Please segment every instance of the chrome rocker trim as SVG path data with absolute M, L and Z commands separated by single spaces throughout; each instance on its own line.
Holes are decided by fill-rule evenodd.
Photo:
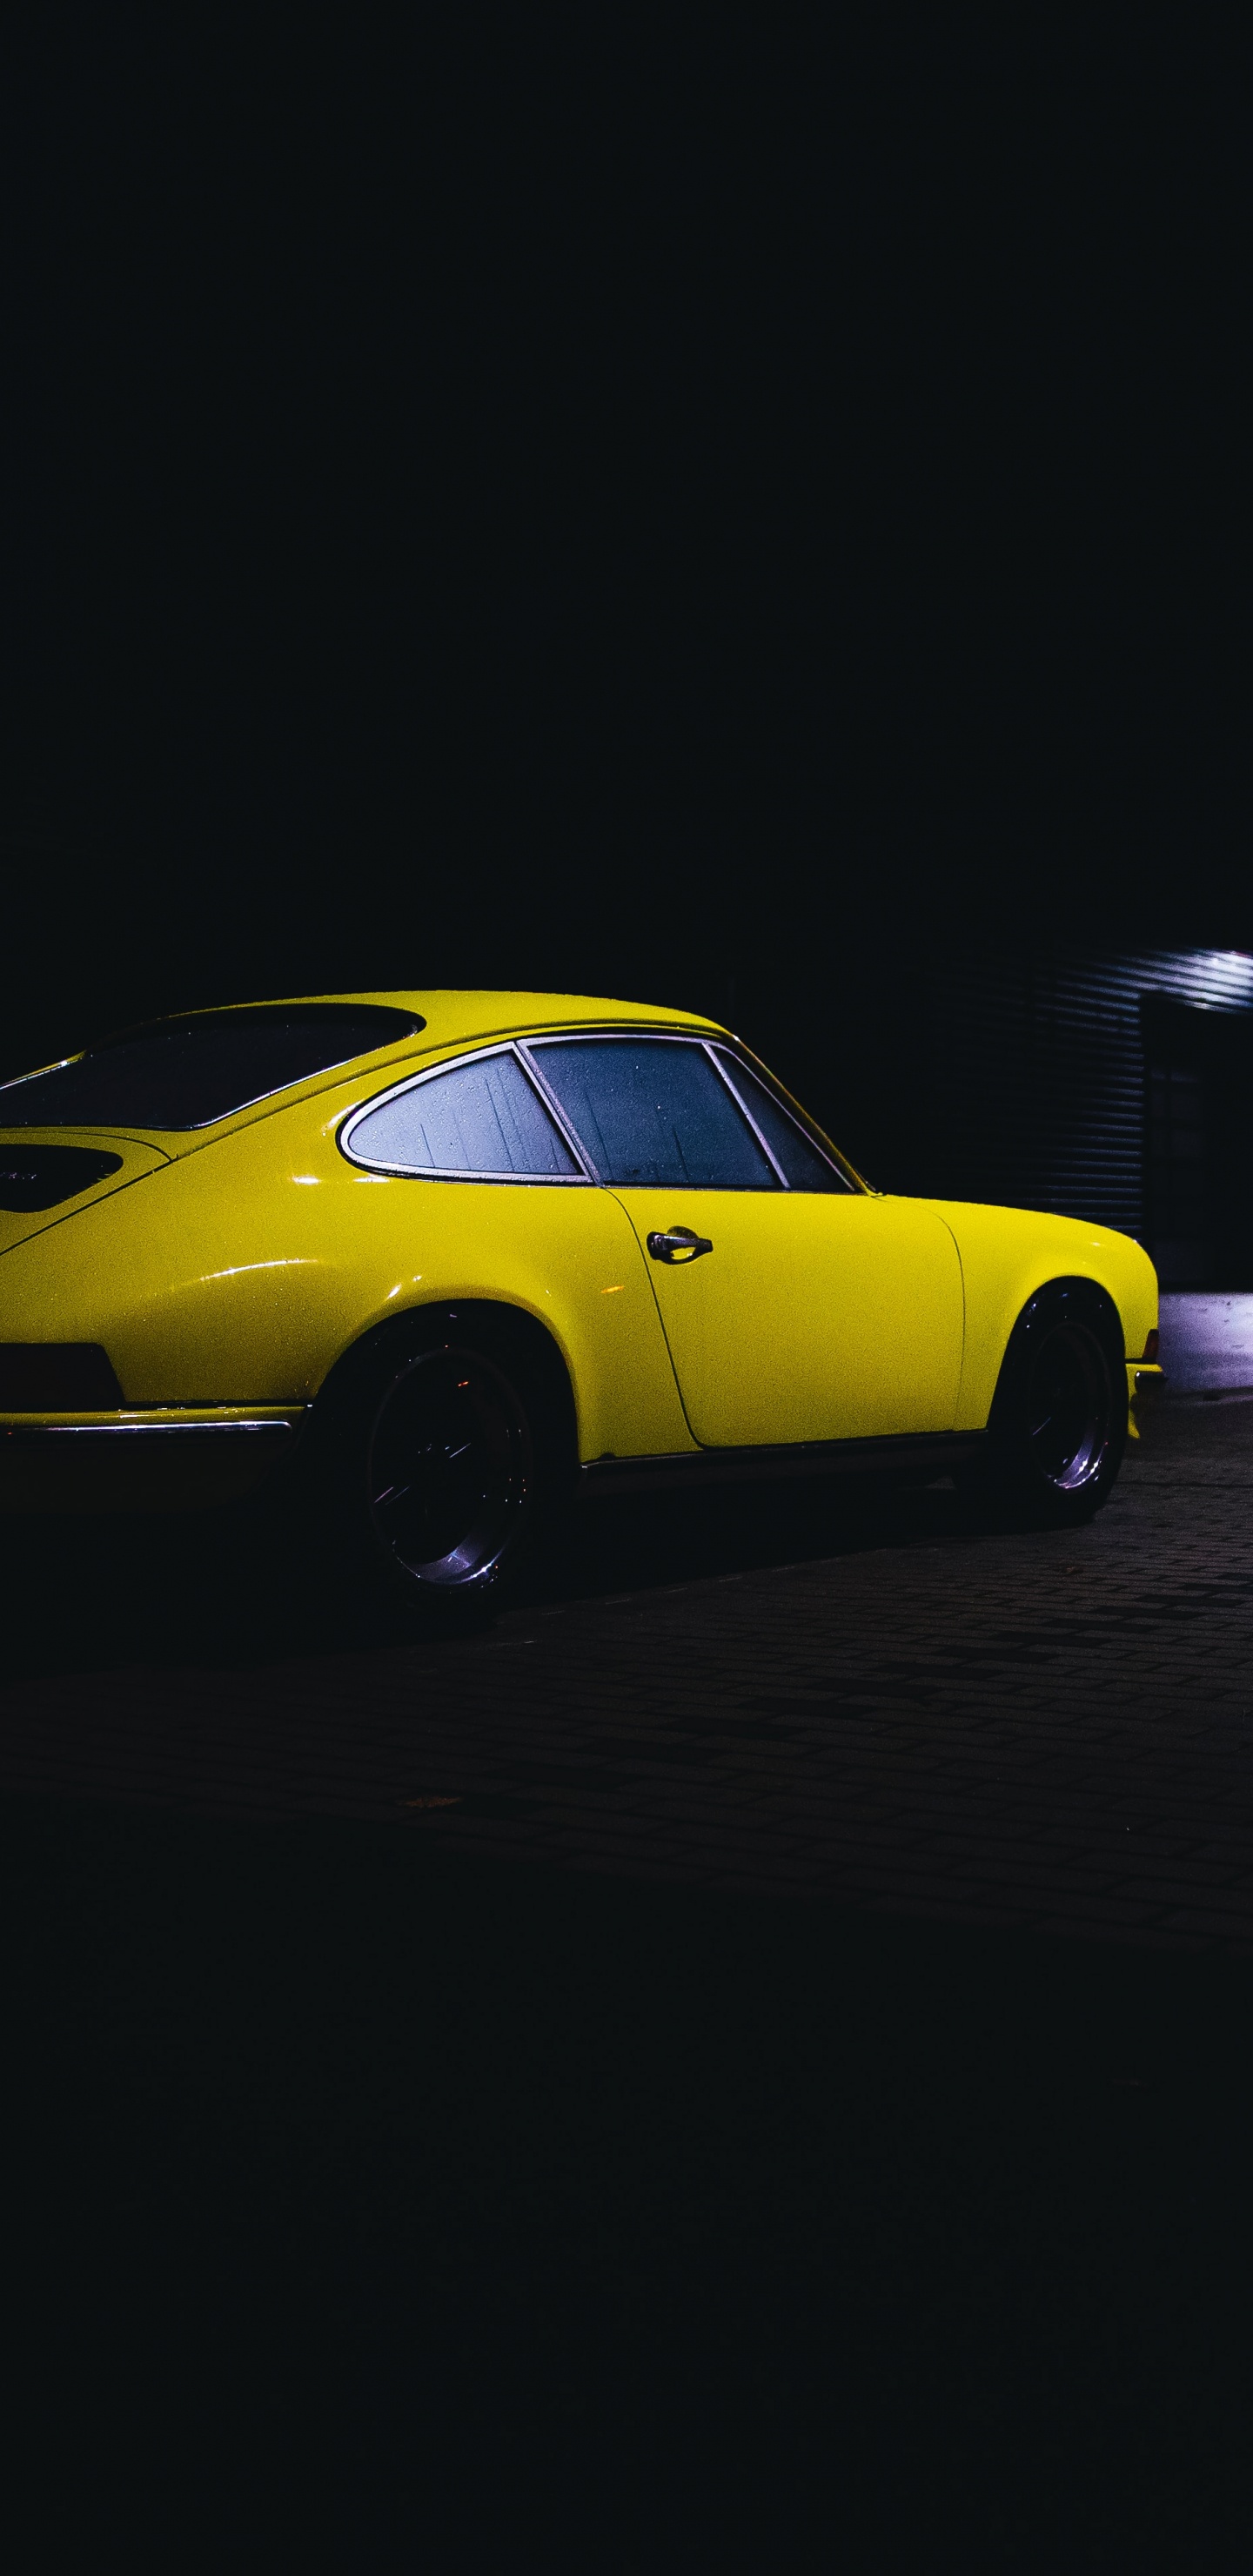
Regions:
M 111 1442 L 168 1443 L 211 1436 L 219 1440 L 245 1435 L 277 1435 L 285 1439 L 291 1436 L 298 1425 L 295 1416 L 220 1420 L 164 1421 L 62 1422 L 27 1424 L 10 1420 L 0 1426 L 0 1436 L 19 1445 L 36 1444 L 69 1438 L 77 1442 Z

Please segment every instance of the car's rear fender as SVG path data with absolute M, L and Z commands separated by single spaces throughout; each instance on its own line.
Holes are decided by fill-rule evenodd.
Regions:
M 320 1102 L 303 1104 L 167 1166 L 141 1190 L 120 1191 L 16 1249 L 0 1263 L 0 1341 L 99 1343 L 107 1352 L 129 1406 L 309 1403 L 341 1356 L 376 1325 L 418 1306 L 476 1299 L 529 1312 L 557 1346 L 574 1390 L 583 1458 L 691 1448 L 643 1254 L 616 1198 L 593 1186 L 500 1185 L 389 1178 L 355 1170 L 336 1148 L 334 1115 Z

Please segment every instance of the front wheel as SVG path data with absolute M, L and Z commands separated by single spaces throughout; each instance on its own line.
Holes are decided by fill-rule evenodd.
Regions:
M 1036 1525 L 1076 1526 L 1091 1518 L 1108 1497 L 1121 1465 L 1127 1430 L 1126 1376 L 1117 1324 L 1100 1293 L 1060 1283 L 1034 1297 L 1017 1323 L 1006 1352 L 989 1425 L 988 1455 L 982 1481 L 1019 1516 Z

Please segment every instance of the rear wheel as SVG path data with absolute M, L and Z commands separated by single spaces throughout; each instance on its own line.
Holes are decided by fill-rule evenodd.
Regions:
M 410 1336 L 386 1335 L 352 1353 L 323 1400 L 314 1498 L 323 1563 L 330 1552 L 361 1589 L 403 1612 L 461 1622 L 483 1614 L 529 1551 L 560 1481 L 561 1427 L 545 1371 L 520 1335 L 455 1315 L 422 1319 Z
M 1118 1321 L 1101 1292 L 1078 1282 L 1059 1283 L 1036 1294 L 1018 1321 L 1007 1350 L 989 1424 L 989 1453 L 982 1481 L 1022 1517 L 1038 1524 L 1072 1527 L 1090 1518 L 1107 1498 L 1120 1468 L 1127 1431 L 1126 1380 Z
M 534 1485 L 533 1445 L 524 1401 L 501 1369 L 477 1350 L 450 1346 L 414 1356 L 385 1389 L 369 1426 L 364 1459 L 365 1505 L 377 1557 L 400 1586 L 445 1593 L 468 1592 L 493 1580 L 520 1539 Z

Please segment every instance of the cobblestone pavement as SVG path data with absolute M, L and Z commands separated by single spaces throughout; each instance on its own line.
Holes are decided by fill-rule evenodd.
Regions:
M 646 1878 L 821 1896 L 855 1908 L 1165 1945 L 1253 1946 L 1253 1402 L 1166 1405 L 1096 1524 L 1077 1535 L 999 1533 L 972 1525 L 945 1488 L 859 1512 L 813 1487 L 766 1489 L 696 1506 L 602 1504 L 561 1564 L 482 1636 L 420 1644 L 335 1632 L 293 1645 L 294 1613 L 265 1599 L 264 1576 L 213 1551 L 196 1524 L 110 1538 L 85 1522 L 45 1532 L 16 1568 L 24 1662 L 0 1691 L 0 1790 L 270 1818 L 336 1814 L 382 1821 L 442 1847 Z

